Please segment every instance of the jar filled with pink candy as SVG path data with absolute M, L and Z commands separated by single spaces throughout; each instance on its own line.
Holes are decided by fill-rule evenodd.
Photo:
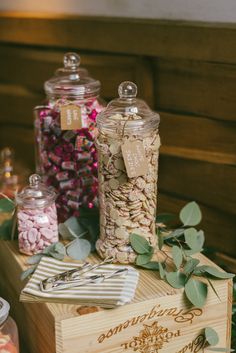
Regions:
M 29 177 L 29 186 L 25 187 L 21 192 L 16 195 L 17 213 L 18 233 L 19 251 L 27 255 L 32 255 L 41 252 L 46 247 L 58 241 L 58 228 L 57 215 L 55 203 L 56 195 L 55 191 L 51 188 L 46 187 L 45 185 L 41 183 L 41 176 L 34 174 Z
M 100 82 L 88 76 L 88 72 L 84 69 L 80 68 L 80 57 L 75 53 L 67 53 L 64 57 L 64 68 L 57 70 L 54 77 L 45 82 L 44 86 L 47 97 L 46 104 L 35 108 L 36 158 L 37 172 L 42 176 L 47 186 L 52 186 L 56 189 L 58 196 L 56 200 L 56 204 L 60 221 L 63 221 L 71 216 L 79 216 L 79 206 L 91 208 L 97 206 L 97 191 L 98 187 L 97 172 L 97 156 L 94 144 L 95 132 L 95 126 L 97 114 L 103 110 L 104 104 L 99 98 L 100 88 Z

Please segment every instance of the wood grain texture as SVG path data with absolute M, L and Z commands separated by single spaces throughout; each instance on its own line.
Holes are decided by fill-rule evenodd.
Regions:
M 24 13 L 1 13 L 0 20 L 0 41 L 4 42 L 15 43 L 26 45 L 50 46 L 59 47 L 64 49 L 75 48 L 86 50 L 103 51 L 141 55 L 178 58 L 184 58 L 217 62 L 236 63 L 235 36 L 236 26 L 228 24 L 219 24 L 197 23 L 178 21 L 143 20 L 139 19 L 66 16 L 58 16 Z
M 124 343 L 128 343 L 145 328 L 142 322 L 150 326 L 155 322 L 173 332 L 179 331 L 178 335 L 164 346 L 162 352 L 164 353 L 177 351 L 193 340 L 201 331 L 207 325 L 215 328 L 220 336 L 219 346 L 229 347 L 230 331 L 230 319 L 229 315 L 231 308 L 229 304 L 232 299 L 232 288 L 227 285 L 231 282 L 227 280 L 219 281 L 214 281 L 214 285 L 221 299 L 221 303 L 212 290 L 209 290 L 207 302 L 202 312 L 192 316 L 192 320 L 188 321 L 191 316 L 191 308 L 184 298 L 181 290 L 175 290 L 164 282 L 159 279 L 158 274 L 151 271 L 141 271 L 140 280 L 135 299 L 132 303 L 115 309 L 91 311 L 84 315 L 79 315 L 79 305 L 44 303 L 27 304 L 17 303 L 19 294 L 24 285 L 19 278 L 21 270 L 25 269 L 27 256 L 18 254 L 15 243 L 0 241 L 0 275 L 4 280 L 5 286 L 0 285 L 0 295 L 6 295 L 12 306 L 14 314 L 20 328 L 21 337 L 26 339 L 30 353 L 54 353 L 56 348 L 56 353 L 78 353 L 78 344 L 80 353 L 97 353 L 124 352 Z M 181 309 L 190 311 L 186 314 L 187 322 L 176 322 L 171 312 L 177 313 Z M 212 265 L 211 261 L 199 254 L 202 264 Z M 120 324 L 122 328 L 115 330 Z M 107 334 L 110 329 L 112 334 Z M 104 334 L 107 338 L 101 338 Z M 135 323 L 131 325 L 133 319 Z
M 167 59 L 155 59 L 156 68 L 155 75 L 157 84 L 156 101 L 156 109 L 166 110 L 174 112 L 178 112 L 187 114 L 189 113 L 213 118 L 221 120 L 226 120 L 235 121 L 235 109 L 236 93 L 235 89 L 236 69 L 236 65 L 228 65 L 221 63 L 217 63 L 188 60 L 177 60 L 175 61 Z

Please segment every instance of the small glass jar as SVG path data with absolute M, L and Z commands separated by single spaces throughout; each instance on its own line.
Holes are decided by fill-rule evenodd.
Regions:
M 113 257 L 115 262 L 126 263 L 133 263 L 137 257 L 130 244 L 130 234 L 135 233 L 144 237 L 152 246 L 156 244 L 155 225 L 157 194 L 158 161 L 160 141 L 158 128 L 160 119 L 158 114 L 150 110 L 145 102 L 136 98 L 137 88 L 134 83 L 126 81 L 120 84 L 118 92 L 120 97 L 110 102 L 105 110 L 97 118 L 98 134 L 96 142 L 98 153 L 98 160 L 100 219 L 100 236 L 95 247 L 102 258 Z
M 56 194 L 53 189 L 47 187 L 41 183 L 41 177 L 36 174 L 30 175 L 29 181 L 30 185 L 24 188 L 20 193 L 16 195 L 18 228 L 18 235 L 19 251 L 27 255 L 32 255 L 41 252 L 46 247 L 53 243 L 58 242 L 58 228 L 56 207 L 55 204 Z
M 0 353 L 17 353 L 19 352 L 18 331 L 15 321 L 9 316 L 10 305 L 7 301 L 0 297 Z
M 43 106 L 35 107 L 36 160 L 37 172 L 42 176 L 47 186 L 53 186 L 56 190 L 58 195 L 56 204 L 60 221 L 63 221 L 71 216 L 77 216 L 80 205 L 91 208 L 97 205 L 97 192 L 98 188 L 97 171 L 97 156 L 94 143 L 95 135 L 95 126 L 97 114 L 103 110 L 104 104 L 99 97 L 100 87 L 100 82 L 92 78 L 88 77 L 86 72 L 79 67 L 80 63 L 80 57 L 74 53 L 67 53 L 64 57 L 64 68 L 56 71 L 55 76 L 45 82 L 44 88 L 47 95 L 47 103 Z

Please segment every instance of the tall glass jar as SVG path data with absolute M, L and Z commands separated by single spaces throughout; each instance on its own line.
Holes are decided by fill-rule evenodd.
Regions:
M 10 306 L 8 302 L 2 298 L 0 296 L 0 353 L 19 353 L 18 332 L 17 327 L 15 322 L 9 315 Z
M 156 242 L 155 225 L 157 194 L 158 161 L 160 141 L 158 128 L 160 119 L 158 114 L 150 110 L 145 102 L 136 98 L 137 88 L 134 83 L 126 81 L 120 84 L 118 91 L 120 97 L 110 102 L 107 107 L 99 116 L 97 120 L 98 134 L 96 142 L 98 154 L 100 221 L 100 236 L 95 247 L 102 258 L 113 256 L 114 262 L 133 263 L 137 257 L 130 244 L 130 234 L 135 233 L 144 237 L 153 246 Z
M 36 152 L 36 160 L 37 172 L 42 175 L 47 185 L 55 188 L 58 194 L 56 204 L 60 221 L 62 221 L 73 215 L 77 217 L 80 205 L 91 208 L 97 205 L 97 191 L 98 187 L 97 174 L 97 156 L 94 144 L 95 132 L 95 126 L 97 114 L 101 112 L 104 106 L 103 102 L 99 99 L 100 86 L 100 82 L 87 76 L 85 71 L 80 68 L 80 57 L 74 53 L 67 53 L 64 57 L 64 68 L 57 70 L 54 77 L 45 82 L 44 88 L 47 95 L 47 101 L 45 105 L 36 107 L 35 112 Z
M 58 232 L 57 213 L 55 204 L 56 194 L 52 189 L 47 187 L 41 183 L 41 177 L 35 173 L 29 177 L 29 186 L 25 187 L 20 193 L 16 195 L 18 231 L 18 235 L 19 251 L 27 255 L 32 255 L 41 252 L 46 247 L 59 241 Z

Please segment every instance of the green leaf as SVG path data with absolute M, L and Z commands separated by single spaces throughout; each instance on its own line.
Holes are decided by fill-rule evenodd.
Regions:
M 65 256 L 66 254 L 65 246 L 60 242 L 57 242 L 56 244 L 55 242 L 54 251 Z
M 134 233 L 130 235 L 130 242 L 133 249 L 139 254 L 146 254 L 151 252 L 152 250 L 152 248 L 147 240 L 143 237 L 137 234 L 134 234 Z
M 27 258 L 27 264 L 34 265 L 34 264 L 38 264 L 43 256 L 45 256 L 41 253 L 37 254 L 36 254 Z
M 158 244 L 159 250 L 161 250 L 164 244 L 164 238 L 160 230 L 158 228 L 157 232 L 158 240 Z
M 20 278 L 22 281 L 24 280 L 34 272 L 37 267 L 37 265 L 30 267 L 26 270 L 22 272 Z
M 179 271 L 175 272 L 170 272 L 166 273 L 166 277 L 167 281 L 172 287 L 177 288 L 183 288 L 185 285 L 186 279 L 186 275 L 183 273 Z
M 0 212 L 9 213 L 13 211 L 15 207 L 15 206 L 14 202 L 7 199 L 7 198 L 4 197 L 0 199 Z
M 79 238 L 74 240 L 66 247 L 67 255 L 70 257 L 76 260 L 84 260 L 89 254 L 91 250 L 91 246 L 89 242 L 85 239 L 79 239 Z
M 189 228 L 184 231 L 184 235 L 186 244 L 190 247 L 190 250 L 185 250 L 185 254 L 188 256 L 192 256 L 191 255 L 202 251 L 203 249 L 204 239 L 205 241 L 204 233 L 202 230 L 198 231 L 194 228 Z
M 185 285 L 185 292 L 188 299 L 194 306 L 199 307 L 203 307 L 206 301 L 208 288 L 206 284 L 197 280 L 190 278 Z
M 176 215 L 169 213 L 160 213 L 162 214 L 158 214 L 156 218 L 156 223 L 161 223 L 166 224 L 172 221 L 176 218 Z
M 136 261 L 136 265 L 141 266 L 147 264 L 149 261 L 150 263 L 151 257 L 152 259 L 153 252 L 152 252 L 145 254 L 141 254 L 137 256 Z
M 217 333 L 213 328 L 207 327 L 204 332 L 205 333 L 205 337 L 208 343 L 212 346 L 214 346 L 218 344 L 219 340 L 219 338 Z
M 184 269 L 184 273 L 187 275 L 189 275 L 195 268 L 200 262 L 198 259 L 190 258 L 185 264 Z
M 141 265 L 141 267 L 142 267 L 149 270 L 159 270 L 159 263 L 155 261 L 151 261 L 153 262 L 149 262 L 145 264 Z
M 175 265 L 177 269 L 179 269 L 182 263 L 183 259 L 182 251 L 181 250 L 178 246 L 174 245 L 171 250 L 172 252 L 173 260 Z
M 71 240 L 76 238 L 76 236 L 70 232 L 70 231 L 67 226 L 63 223 L 61 223 L 58 225 L 58 229 L 59 233 L 64 240 Z
M 164 279 L 166 275 L 165 269 L 165 265 L 161 263 L 159 263 L 159 270 L 161 279 Z
M 183 228 L 177 228 L 168 235 L 164 237 L 164 241 L 169 239 L 176 238 L 177 238 L 184 234 L 185 229 Z
M 75 217 L 71 217 L 65 221 L 64 224 L 67 228 L 74 238 L 83 236 L 85 233 L 86 229 L 80 224 L 79 219 L 78 219 Z
M 200 265 L 197 269 L 196 267 L 196 274 L 200 274 L 200 275 L 204 273 L 208 274 L 219 279 L 229 279 L 234 277 L 236 276 L 232 273 L 223 272 L 214 267 L 210 266 L 206 266 L 205 265 L 201 266 Z
M 197 203 L 193 201 L 184 206 L 180 212 L 180 219 L 182 222 L 184 226 L 195 226 L 201 222 L 202 216 L 201 211 Z

